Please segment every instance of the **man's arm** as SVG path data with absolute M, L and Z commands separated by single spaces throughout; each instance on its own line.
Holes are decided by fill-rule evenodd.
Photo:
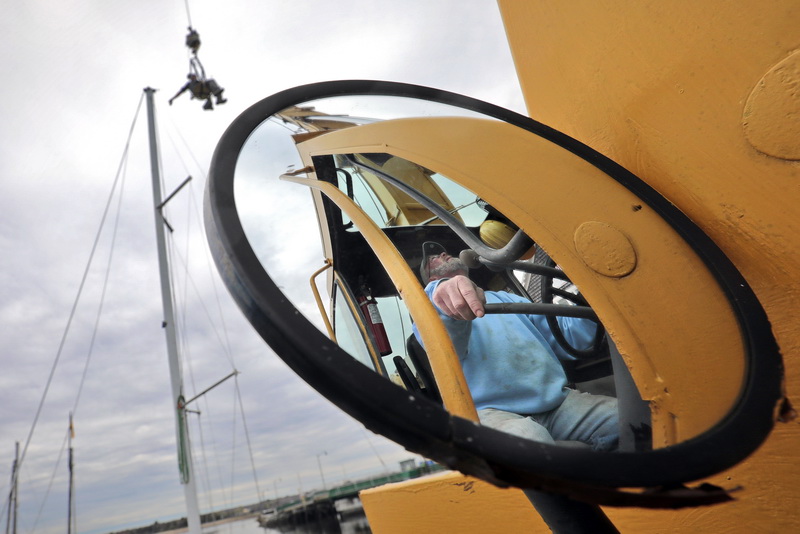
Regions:
M 453 318 L 448 315 L 436 301 L 434 296 L 442 285 L 445 285 L 453 279 L 444 279 L 430 283 L 425 289 L 426 293 L 431 300 L 440 316 L 459 357 L 464 359 L 468 352 L 468 346 L 471 335 L 472 328 L 472 324 L 471 320 L 463 320 L 460 318 Z M 460 300 L 459 296 L 454 297 L 453 294 L 458 292 L 455 287 L 448 290 L 444 289 L 441 298 Z M 416 324 L 414 324 L 413 329 L 418 341 L 424 346 Z M 479 292 L 474 293 L 480 295 L 480 302 L 484 298 L 483 291 L 478 288 Z M 467 278 L 462 276 L 464 278 L 469 282 Z
M 559 316 L 556 319 L 563 334 L 566 341 L 575 348 L 581 350 L 586 350 L 592 347 L 598 324 L 588 319 Z M 556 340 L 548 324 L 545 316 L 539 315 L 528 315 L 530 319 L 545 338 L 548 343 L 559 359 L 566 360 L 576 359 L 565 351 Z
M 483 317 L 485 313 L 484 309 L 485 299 L 484 291 L 467 277 L 462 275 L 457 275 L 452 278 L 441 281 L 434 290 L 432 297 L 432 301 L 444 314 L 453 319 L 460 320 L 472 320 L 478 317 Z
M 188 89 L 190 84 L 186 83 L 173 97 L 169 99 L 169 105 L 172 105 L 172 102 L 179 96 Z

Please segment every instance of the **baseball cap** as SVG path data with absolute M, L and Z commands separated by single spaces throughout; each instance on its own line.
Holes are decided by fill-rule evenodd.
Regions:
M 422 246 L 422 260 L 420 266 L 420 274 L 423 284 L 428 284 L 430 275 L 429 270 L 429 261 L 431 257 L 440 255 L 442 252 L 446 253 L 446 248 L 437 242 L 431 241 L 425 241 Z

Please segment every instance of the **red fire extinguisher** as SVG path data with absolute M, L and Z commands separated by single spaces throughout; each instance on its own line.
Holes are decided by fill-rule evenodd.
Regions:
M 377 302 L 371 296 L 366 288 L 362 288 L 362 294 L 357 296 L 357 300 L 368 328 L 376 342 L 379 353 L 383 356 L 391 354 L 392 350 L 378 307 Z

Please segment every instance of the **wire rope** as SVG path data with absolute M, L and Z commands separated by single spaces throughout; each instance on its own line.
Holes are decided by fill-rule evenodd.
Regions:
M 55 466 L 52 472 L 46 489 L 32 526 L 29 530 L 34 533 L 41 517 L 44 511 L 46 503 L 55 480 L 66 446 L 68 440 L 69 430 L 65 434 L 64 438 L 60 447 L 58 456 L 56 460 Z
M 201 295 L 193 276 L 189 275 L 188 278 L 191 283 L 191 286 L 194 292 L 199 299 L 199 305 L 206 317 L 211 323 L 213 326 L 213 320 L 208 308 L 205 304 L 201 297 Z M 212 328 L 216 336 L 218 341 L 223 348 L 223 351 L 231 366 L 235 371 L 236 368 L 232 359 L 232 355 L 229 349 L 225 346 L 225 342 L 216 329 Z M 176 258 L 183 264 L 185 264 L 187 260 L 180 253 L 176 253 Z
M 219 341 L 234 371 L 236 367 L 230 345 L 227 327 L 222 310 L 217 281 L 212 268 L 212 260 L 210 256 L 210 252 L 207 247 L 203 247 L 206 257 L 206 265 L 217 305 L 219 320 L 222 325 L 222 336 L 217 332 Z M 205 241 L 205 229 L 202 223 L 203 218 L 194 192 L 194 185 L 190 182 L 189 187 L 193 194 L 190 194 L 190 201 L 196 220 L 201 223 L 197 226 Z M 181 141 L 185 149 L 205 179 L 202 167 L 177 126 L 170 118 L 170 122 L 174 129 L 177 136 Z M 170 132 L 168 131 L 168 136 L 177 155 L 187 174 L 192 174 Z M 206 307 L 206 315 L 211 325 L 216 326 Z M 202 303 L 202 298 L 192 279 L 196 294 Z M 189 214 L 187 211 L 187 228 L 190 224 Z M 183 260 L 185 265 L 189 265 L 187 261 Z
M 87 355 L 72 410 L 73 418 L 77 412 L 81 395 L 88 372 L 100 324 L 106 296 L 119 225 L 127 168 L 128 159 L 126 154 L 124 159 L 117 203 L 117 208 L 104 279 L 92 334 L 90 340 Z M 61 446 L 51 478 L 31 530 L 35 531 L 42 514 L 49 495 L 71 432 L 70 428 L 65 436 Z M 77 533 L 77 514 L 73 513 L 73 531 Z M 75 513 L 76 503 L 73 499 L 72 504 Z
M 233 495 L 235 483 L 235 474 L 236 452 L 236 423 L 237 419 L 234 415 L 232 419 L 231 442 L 231 457 L 230 490 L 228 506 L 232 506 L 233 500 Z M 236 402 L 236 398 L 234 395 L 234 407 Z
M 247 425 L 244 408 L 238 381 L 238 376 L 234 376 L 235 386 L 238 401 L 242 418 L 242 422 L 248 450 L 250 461 L 259 502 L 263 501 L 263 496 L 259 486 L 257 475 L 257 471 L 255 466 L 249 431 Z
M 174 236 L 170 234 L 170 255 L 173 260 L 172 264 L 181 267 L 173 272 L 183 274 L 183 295 L 175 294 L 175 299 L 182 299 L 182 306 L 176 308 L 180 313 L 182 327 L 181 334 L 183 362 L 188 369 L 193 390 L 197 390 L 189 343 L 185 336 L 188 312 L 186 313 L 191 287 L 231 367 L 235 370 L 226 329 L 223 319 L 223 331 L 221 335 L 192 274 L 189 267 L 191 232 L 186 232 L 186 244 L 182 248 L 177 246 Z M 214 509 L 212 483 L 209 475 L 211 471 L 206 450 L 206 440 L 203 428 L 209 421 L 208 417 L 199 416 L 196 420 L 200 439 L 200 458 L 203 468 L 203 474 L 200 478 L 206 489 L 205 496 L 209 504 L 210 509 Z M 199 215 L 193 186 L 190 182 L 189 207 L 186 211 L 186 228 L 192 228 L 192 214 L 194 213 L 196 221 L 203 221 Z M 232 482 L 229 495 L 223 475 L 219 469 L 221 465 L 216 462 L 219 485 L 224 501 L 232 502 Z M 185 171 L 191 175 L 189 168 L 170 131 L 167 133 L 173 148 Z M 196 165 L 200 165 L 174 122 L 170 121 L 173 128 Z M 219 455 L 213 425 L 208 425 L 211 432 L 211 442 L 215 455 Z M 218 291 L 212 275 L 212 285 L 220 313 L 220 318 L 223 318 Z M 204 413 L 211 414 L 207 397 L 203 397 Z M 210 255 L 206 254 L 206 262 L 210 261 Z M 197 225 L 203 234 L 203 225 Z
M 122 173 L 139 113 L 145 96 L 141 95 L 129 132 L 118 169 L 102 215 L 99 227 L 85 268 L 78 289 L 77 294 L 72 306 L 49 374 L 29 432 L 22 450 L 12 482 L 12 488 L 17 482 L 19 472 L 22 466 L 34 434 L 59 362 L 79 303 L 81 298 L 98 245 L 113 198 Z
M 204 485 L 205 493 L 209 503 L 209 508 L 213 511 L 214 505 L 212 491 L 212 487 L 209 475 L 209 470 L 208 463 L 205 451 L 205 441 L 202 422 L 198 416 L 197 425 L 200 443 L 200 447 L 203 466 L 203 475 L 201 479 Z
M 189 5 L 189 1 L 188 0 L 184 0 L 187 17 L 189 28 L 192 28 L 192 23 Z
M 371 440 L 365 428 L 362 427 L 362 431 L 369 445 L 373 452 L 376 456 L 383 467 L 385 473 L 389 472 L 388 468 L 383 459 L 378 452 Z
M 191 352 L 191 345 L 188 341 L 186 334 L 189 330 L 187 323 L 187 308 L 189 300 L 189 283 L 190 281 L 199 297 L 199 293 L 189 271 L 189 263 L 185 261 L 172 231 L 167 238 L 170 261 L 170 266 L 177 264 L 176 258 L 180 259 L 181 268 L 178 272 L 183 274 L 182 284 L 172 283 L 175 290 L 172 297 L 175 304 L 174 308 L 179 316 L 175 324 L 180 326 L 178 330 L 178 340 L 180 344 L 181 364 L 188 369 L 193 395 L 197 392 L 197 388 Z M 208 508 L 214 510 L 214 504 L 212 486 L 209 476 L 210 469 L 205 447 L 205 439 L 203 429 L 203 423 L 208 418 L 201 418 L 198 410 L 197 427 L 200 437 L 200 459 L 203 467 L 201 477 L 195 471 L 195 477 L 199 478 L 205 490 L 204 496 L 208 503 Z M 185 170 L 189 172 L 187 167 L 168 130 L 168 137 Z M 189 256 L 191 241 L 191 234 L 187 232 L 184 247 L 186 256 Z M 191 210 L 186 211 L 186 228 L 191 228 Z M 174 283 L 177 272 L 170 267 L 169 274 Z M 207 414 L 211 413 L 206 399 L 205 411 Z
M 106 296 L 111 269 L 119 226 L 124 189 L 127 167 L 127 156 L 126 158 L 120 188 L 117 205 L 117 210 L 111 239 L 109 252 L 103 284 L 93 330 L 85 363 L 72 411 L 73 417 L 77 412 L 79 403 L 83 387 L 87 376 L 90 363 L 98 333 Z
M 200 291 L 196 282 L 189 269 L 189 241 L 187 232 L 187 240 L 185 252 L 181 253 L 175 245 L 170 248 L 170 254 L 181 266 L 185 276 L 184 305 L 188 302 L 189 288 L 190 284 L 220 346 L 232 369 L 237 371 L 231 346 L 216 277 L 212 268 L 212 261 L 208 247 L 203 247 L 206 257 L 206 264 L 217 309 L 218 318 L 215 320 Z M 234 406 L 238 406 L 256 491 L 259 501 L 262 497 L 245 411 L 237 376 L 235 374 L 235 399 Z M 205 174 L 200 163 L 188 144 L 180 129 L 170 117 L 169 121 L 173 131 L 167 130 L 168 138 L 186 173 L 192 174 L 173 134 L 180 140 L 183 147 L 204 178 Z M 190 208 L 187 213 L 187 227 L 192 227 L 191 211 L 195 216 L 195 220 L 202 222 L 199 205 L 196 198 L 194 183 L 190 183 Z M 230 494 L 222 489 L 223 499 L 227 495 L 228 504 L 232 503 L 235 468 L 236 429 L 234 417 L 233 437 L 231 466 L 232 464 Z M 205 448 L 205 437 L 202 429 L 205 418 L 198 418 L 198 427 L 201 434 L 201 454 L 203 459 L 205 482 L 210 489 L 211 484 L 208 478 L 208 465 Z M 187 350 L 184 351 L 186 364 L 189 368 L 192 384 L 195 388 L 193 367 Z M 212 444 L 216 455 L 217 445 L 212 426 L 211 427 Z M 201 233 L 205 238 L 205 229 L 202 224 L 198 224 Z M 208 412 L 208 400 L 204 397 L 205 411 Z M 218 321 L 221 326 L 221 331 L 217 327 Z M 182 314 L 182 319 L 185 323 L 186 317 Z M 223 477 L 218 473 L 221 482 Z
M 205 180 L 205 173 L 202 166 L 190 148 L 180 130 L 172 119 L 172 116 L 168 114 L 167 116 L 174 132 L 180 140 L 184 148 L 189 154 L 197 168 Z M 167 130 L 167 134 L 174 149 L 183 166 L 186 173 L 190 175 L 192 174 L 187 165 L 180 150 L 178 148 L 177 144 L 173 138 L 171 130 Z
M 197 392 L 197 388 L 192 357 L 188 340 L 185 335 L 188 330 L 187 320 L 188 316 L 187 309 L 189 297 L 189 281 L 203 306 L 203 301 L 189 270 L 189 264 L 183 257 L 176 246 L 172 246 L 176 256 L 180 258 L 183 268 L 183 292 L 181 296 L 176 294 L 176 298 L 181 299 L 180 311 L 182 353 L 184 357 L 184 362 L 188 368 L 193 394 Z M 196 420 L 200 443 L 200 460 L 203 467 L 200 479 L 204 487 L 204 496 L 207 500 L 209 509 L 214 510 L 213 488 L 209 474 L 211 471 L 206 450 L 204 427 L 204 422 L 208 421 L 208 416 L 203 418 L 198 410 Z M 185 255 L 189 256 L 190 242 L 190 232 L 186 232 Z M 187 172 L 189 171 L 171 136 L 169 136 L 174 148 Z M 186 211 L 186 228 L 191 228 L 191 210 Z M 205 405 L 204 413 L 211 414 L 210 406 L 206 397 L 202 399 Z M 216 443 L 213 431 L 213 425 L 209 425 L 211 430 L 212 444 L 216 454 Z M 220 485 L 222 485 L 222 478 L 218 472 Z M 192 204 L 195 197 L 190 194 Z M 195 472 L 195 477 L 199 476 Z
M 214 272 L 212 268 L 213 261 L 211 257 L 208 247 L 203 247 L 206 257 L 206 265 L 217 305 L 217 309 L 219 316 L 219 320 L 222 325 L 223 336 L 218 336 L 223 350 L 225 350 L 233 369 L 237 369 L 230 346 L 227 326 L 222 309 L 221 300 L 217 281 L 218 277 Z M 205 180 L 206 176 L 200 163 L 183 136 L 181 131 L 169 116 L 170 121 L 175 133 L 182 143 L 185 149 Z M 192 174 L 170 132 L 168 131 L 168 135 L 185 171 L 188 175 Z M 197 221 L 203 220 L 195 193 L 190 195 L 192 208 Z M 204 224 L 198 224 L 200 231 L 205 242 L 207 242 Z M 214 324 L 209 313 L 207 314 L 212 325 Z M 190 184 L 191 191 L 194 192 L 194 184 Z

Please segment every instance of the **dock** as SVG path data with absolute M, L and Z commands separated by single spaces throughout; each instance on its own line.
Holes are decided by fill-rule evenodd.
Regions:
M 416 478 L 445 469 L 437 464 L 430 463 L 386 475 L 366 478 L 353 482 L 348 482 L 330 489 L 317 490 L 308 494 L 298 496 L 296 500 L 284 503 L 277 507 L 261 513 L 257 520 L 263 528 L 285 527 L 290 526 L 294 527 L 310 523 L 322 523 L 342 519 L 336 502 L 357 499 L 360 491 L 390 483 L 399 482 Z

